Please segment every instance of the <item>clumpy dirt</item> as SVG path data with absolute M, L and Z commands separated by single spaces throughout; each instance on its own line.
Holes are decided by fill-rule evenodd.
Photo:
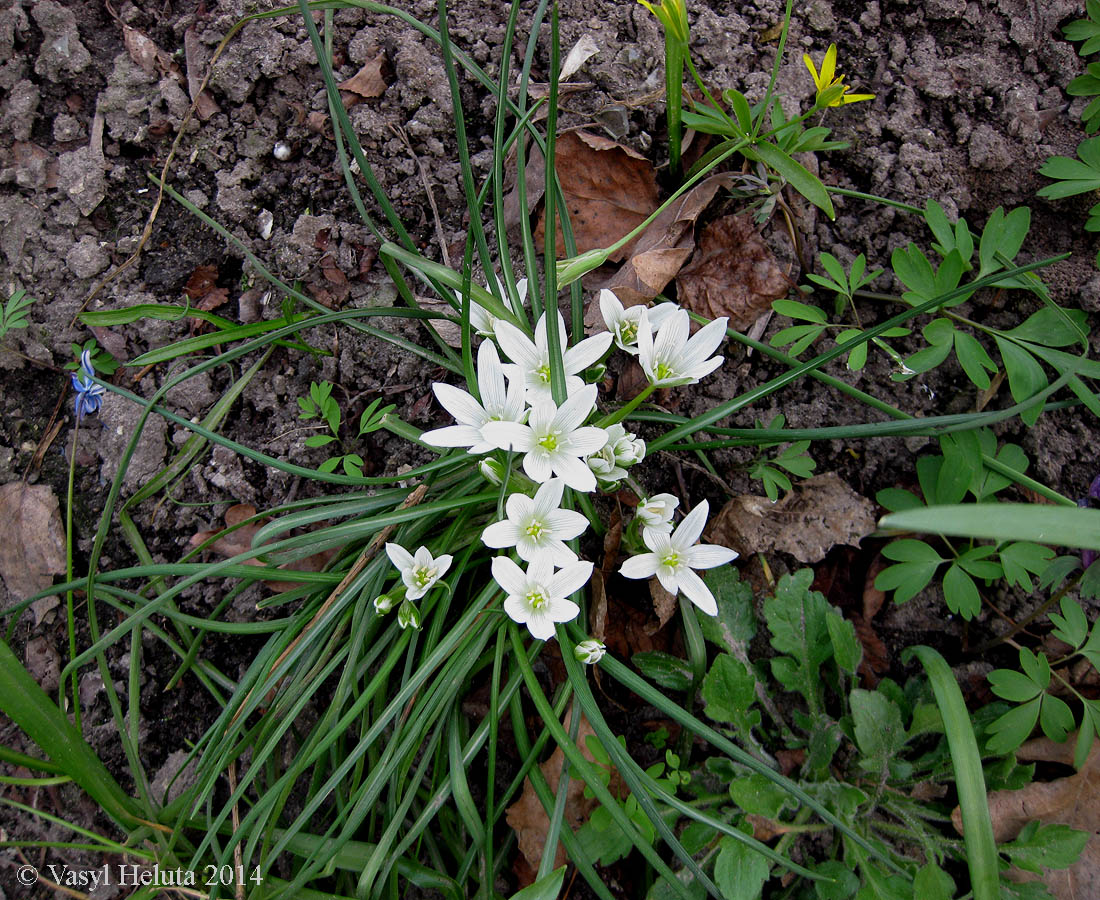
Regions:
M 238 251 L 179 205 L 166 199 L 138 263 L 122 270 L 88 303 L 93 288 L 134 253 L 157 192 L 147 175 L 158 174 L 207 64 L 232 25 L 258 5 L 237 0 L 102 3 L 97 0 L 4 0 L 0 19 L 0 296 L 22 287 L 37 298 L 28 330 L 11 332 L 0 349 L 0 481 L 38 478 L 64 496 L 71 417 L 65 364 L 90 331 L 72 323 L 79 311 L 184 301 L 184 289 L 197 266 L 213 266 L 229 301 L 217 313 L 244 324 L 279 317 L 283 303 Z M 828 112 L 826 123 L 851 146 L 821 159 L 821 176 L 830 183 L 923 205 L 930 198 L 979 229 L 995 207 L 1031 206 L 1033 228 L 1020 258 L 1029 260 L 1071 251 L 1073 257 L 1042 272 L 1057 303 L 1100 310 L 1100 281 L 1082 223 L 1088 199 L 1051 203 L 1035 198 L 1043 159 L 1072 152 L 1083 136 L 1078 116 L 1084 102 L 1067 97 L 1064 86 L 1084 68 L 1059 28 L 1081 13 L 1076 2 L 1028 0 L 814 0 L 797 8 L 777 86 L 791 108 L 809 103 L 814 89 L 800 57 L 836 42 L 848 83 L 875 93 L 874 101 Z M 250 23 L 224 48 L 197 119 L 189 123 L 168 174 L 170 184 L 225 227 L 278 275 L 333 308 L 390 304 L 394 293 L 377 258 L 378 242 L 354 211 L 337 164 L 325 96 L 306 31 L 298 18 Z M 379 58 L 386 90 L 348 110 L 368 158 L 417 244 L 432 258 L 461 259 L 467 225 L 445 68 L 430 41 L 393 19 L 350 8 L 335 13 L 334 52 L 340 81 Z M 331 380 L 351 416 L 380 395 L 418 428 L 442 423 L 428 386 L 444 373 L 359 332 L 327 328 L 305 335 L 326 357 L 279 349 L 247 388 L 223 427 L 228 437 L 294 463 L 315 467 L 323 457 L 307 447 L 295 400 L 316 380 Z M 662 37 L 654 17 L 630 0 L 560 0 L 562 48 L 589 34 L 599 49 L 574 78 L 592 86 L 563 100 L 562 126 L 587 125 L 663 164 Z M 177 558 L 194 532 L 213 526 L 228 504 L 278 505 L 303 485 L 224 450 L 214 450 L 175 489 L 174 500 L 209 506 L 173 506 L 154 520 L 148 503 L 135 518 L 157 560 Z M 766 88 L 781 0 L 689 3 L 693 50 L 711 88 L 737 87 L 755 101 Z M 1046 414 L 1030 432 L 1014 421 L 996 427 L 1001 439 L 1019 441 L 1032 459 L 1031 474 L 1070 497 L 1083 496 L 1097 469 L 1095 424 L 1073 409 Z M 918 218 L 890 208 L 838 197 L 835 222 L 818 215 L 802 238 L 809 254 L 826 250 L 845 262 L 864 252 L 871 267 L 886 266 L 894 248 L 931 240 Z M 101 504 L 138 412 L 119 397 L 107 396 L 100 414 L 80 429 L 76 555 L 87 554 Z M 914 458 L 936 446 L 926 438 L 815 444 L 817 472 L 836 471 L 856 491 L 870 498 L 881 487 L 914 485 Z M 975 391 L 951 365 L 901 385 L 890 382 L 888 360 L 876 359 L 858 374 L 835 362 L 827 370 L 919 417 L 971 409 Z M 782 413 L 792 428 L 877 420 L 878 416 L 808 380 L 743 411 L 728 424 L 744 427 Z M 697 413 L 783 371 L 783 367 L 730 346 L 725 367 L 697 388 L 670 392 L 665 405 L 684 414 Z M 492 76 L 497 72 L 508 3 L 465 0 L 452 3 L 451 37 Z M 760 492 L 743 471 L 750 452 L 718 453 L 721 484 L 689 465 L 662 468 L 650 486 L 724 503 L 726 489 Z M 186 322 L 148 321 L 94 332 L 100 343 L 122 362 L 188 335 Z M 880 616 L 881 633 L 898 648 L 942 631 L 942 602 L 932 593 Z M 132 493 L 170 459 L 189 432 L 153 416 L 126 476 L 125 493 Z M 202 729 L 150 687 L 150 764 L 154 769 Z M 461 86 L 474 172 L 486 177 L 492 158 L 492 106 L 484 91 L 467 78 Z M 242 369 L 193 378 L 169 396 L 169 404 L 187 418 L 202 417 Z M 977 297 L 962 310 L 982 321 L 1016 321 L 1035 309 L 1019 293 Z M 372 472 L 417 462 L 400 440 L 378 432 L 360 452 Z M 175 368 L 120 370 L 116 382 L 147 396 Z M 62 648 L 64 626 L 56 615 L 17 627 L 18 645 L 42 634 Z M 858 596 L 878 545 L 845 559 L 858 574 L 840 582 Z M 232 674 L 248 654 L 223 642 L 209 648 Z M 125 41 L 136 33 L 152 41 L 161 54 L 136 62 Z M 150 686 L 166 680 L 172 663 L 152 652 L 145 658 Z M 436 20 L 435 0 L 406 0 L 401 7 L 428 24 Z M 0 868 L 0 895 L 25 896 L 9 868 Z M 64 421 L 38 465 L 31 461 L 57 414 Z M 111 541 L 104 565 L 133 561 L 123 542 Z M 117 743 L 93 731 L 95 748 L 119 765 Z M 386 320 L 403 338 L 427 340 L 417 325 Z M 532 77 L 545 82 L 548 55 L 543 44 Z M 870 301 L 861 311 L 865 323 L 885 314 Z M 518 34 L 525 39 L 533 5 L 525 3 Z M 1009 403 L 1005 387 L 992 404 Z M 0 586 L 0 607 L 13 600 Z

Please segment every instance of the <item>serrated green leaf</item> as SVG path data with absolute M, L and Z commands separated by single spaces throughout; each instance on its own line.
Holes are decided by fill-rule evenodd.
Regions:
M 1014 841 L 1002 845 L 998 848 L 1017 866 L 1028 871 L 1039 873 L 1044 869 L 1065 869 L 1076 863 L 1090 837 L 1089 833 L 1060 824 L 1046 825 L 1033 821 L 1023 829 Z
M 755 701 L 756 680 L 754 674 L 739 660 L 726 652 L 718 655 L 704 678 L 701 693 L 707 716 L 716 721 L 731 723 L 743 734 L 748 735 L 760 722 L 760 711 L 750 709 Z
M 881 692 L 855 689 L 850 694 L 850 703 L 856 742 L 863 756 L 860 765 L 867 771 L 874 773 L 884 772 L 889 761 L 905 744 L 907 737 L 899 707 Z
M 915 900 L 953 900 L 955 893 L 955 883 L 951 876 L 933 862 L 928 862 L 917 871 L 913 884 Z
M 797 804 L 786 790 L 760 774 L 755 773 L 737 778 L 728 784 L 729 794 L 734 803 L 745 813 L 762 816 L 772 819 L 777 819 L 784 809 L 795 808 Z
M 792 575 L 781 576 L 774 597 L 765 599 L 764 612 L 771 636 L 770 641 L 775 650 L 790 655 L 786 662 L 781 658 L 772 661 L 773 673 L 786 689 L 800 692 L 815 709 L 820 688 L 819 669 L 832 653 L 825 619 L 826 603 L 822 594 L 808 589 L 813 579 L 813 570 L 803 569 Z
M 854 625 L 832 609 L 828 609 L 826 613 L 825 620 L 833 652 L 833 656 L 838 666 L 851 674 L 855 674 L 862 657 L 862 647 L 857 638 Z
M 729 836 L 723 836 L 719 843 L 719 849 L 714 870 L 714 879 L 726 900 L 757 900 L 761 895 L 762 889 L 770 874 L 770 864 L 767 859 L 751 848 Z
M 713 617 L 705 616 L 700 617 L 700 625 L 705 638 L 720 648 L 734 650 L 744 646 L 756 635 L 756 619 L 754 608 L 752 587 L 749 583 L 741 580 L 736 568 L 727 565 L 706 570 L 703 576 L 705 583 L 715 597 L 718 609 L 717 615 Z
M 813 882 L 816 900 L 850 900 L 858 891 L 860 884 L 859 878 L 853 870 L 838 860 L 830 860 L 817 866 L 814 871 L 818 874 L 823 876 L 823 880 Z

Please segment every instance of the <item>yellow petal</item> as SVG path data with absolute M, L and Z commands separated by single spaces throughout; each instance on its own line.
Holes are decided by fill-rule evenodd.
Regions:
M 873 99 L 875 95 L 871 94 L 845 94 L 840 101 L 841 105 Z
M 835 42 L 829 46 L 825 55 L 822 66 L 821 75 L 821 79 L 824 84 L 828 85 L 832 83 L 836 69 L 837 50 Z
M 818 92 L 821 92 L 822 86 L 816 68 L 811 58 L 808 54 L 803 54 L 803 59 L 806 66 L 810 72 Z

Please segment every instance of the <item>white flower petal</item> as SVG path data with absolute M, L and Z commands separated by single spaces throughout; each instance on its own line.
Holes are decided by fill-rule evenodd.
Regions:
M 717 615 L 717 605 L 714 596 L 700 577 L 690 569 L 685 568 L 681 570 L 678 576 L 678 584 L 683 594 L 701 610 L 708 615 L 713 616 Z
M 437 570 L 437 580 L 443 576 L 449 569 L 453 560 L 453 555 L 445 554 L 434 559 L 434 564 Z
M 551 577 L 549 586 L 551 594 L 555 597 L 567 597 L 577 591 L 589 581 L 594 565 L 588 561 L 578 561 L 562 568 Z
M 687 555 L 688 560 L 687 564 L 694 569 L 707 569 L 726 564 L 737 558 L 738 553 L 728 548 L 717 545 L 702 544 L 692 547 Z
M 588 385 L 579 391 L 571 393 L 564 403 L 556 411 L 552 419 L 553 427 L 565 432 L 571 432 L 580 427 L 587 418 L 595 406 L 597 394 L 597 389 L 595 385 Z
M 643 553 L 628 558 L 620 568 L 620 574 L 627 578 L 636 579 L 649 578 L 655 574 L 659 563 L 656 553 Z
M 538 489 L 530 506 L 530 514 L 540 520 L 547 519 L 552 513 L 560 507 L 565 485 L 560 479 L 550 479 Z M 511 509 L 508 516 L 512 516 Z
M 608 349 L 613 339 L 613 335 L 609 332 L 602 332 L 583 340 L 567 350 L 564 356 L 565 371 L 571 374 L 580 373 L 598 361 Z
M 402 545 L 386 542 L 385 549 L 387 555 L 396 567 L 400 570 L 410 569 L 415 563 L 414 557 Z
M 508 595 L 521 595 L 527 592 L 528 580 L 526 575 L 514 561 L 505 556 L 498 556 L 493 558 L 491 568 L 493 578 Z
M 546 524 L 557 539 L 569 540 L 582 534 L 587 528 L 589 523 L 587 518 L 583 514 L 570 510 L 558 509 L 550 512 L 545 519 Z
M 549 640 L 555 634 L 554 621 L 546 611 L 531 611 L 525 621 L 531 635 L 535 638 L 541 640 Z
M 680 571 L 691 571 L 684 569 L 674 571 L 671 567 L 664 565 L 658 565 L 655 573 L 662 586 L 671 594 L 676 595 L 679 589 L 679 579 Z
M 506 321 L 499 321 L 495 330 L 497 340 L 504 354 L 524 371 L 532 370 L 540 366 L 540 355 L 536 346 L 520 329 Z
M 477 367 L 478 384 L 484 411 L 491 416 L 502 412 L 506 403 L 506 394 L 504 373 L 494 344 L 490 341 L 483 341 L 479 349 Z
M 574 430 L 569 436 L 569 449 L 572 454 L 580 456 L 588 456 L 602 449 L 607 444 L 607 433 L 604 429 L 594 426 L 586 426 Z
M 426 432 L 421 435 L 421 441 L 432 446 L 443 447 L 472 447 L 476 444 L 480 444 L 484 441 L 482 430 L 470 425 L 452 425 Z
M 673 538 L 673 545 L 682 553 L 697 542 L 705 526 L 709 508 L 709 501 L 703 500 L 687 515 L 676 529 Z
M 484 529 L 481 539 L 486 546 L 496 549 L 515 546 L 520 537 L 520 531 L 513 521 L 508 520 L 500 522 L 492 523 Z
M 608 331 L 613 333 L 622 320 L 625 312 L 623 305 L 612 291 L 603 288 L 599 293 L 599 304 L 603 320 Z
M 552 477 L 555 471 L 549 454 L 541 448 L 534 448 L 526 453 L 523 460 L 523 468 L 530 478 L 537 483 L 544 483 Z
M 584 462 L 577 457 L 564 454 L 559 452 L 551 460 L 554 472 L 562 477 L 566 484 L 575 490 L 585 493 L 592 492 L 597 486 L 595 476 Z M 526 460 L 532 455 L 528 454 L 525 458 L 525 470 L 526 468 Z
M 439 402 L 455 419 L 459 424 L 470 425 L 478 428 L 485 423 L 488 418 L 482 406 L 467 392 L 448 384 L 440 383 L 433 383 L 433 389 Z
M 524 452 L 530 447 L 533 441 L 531 429 L 527 426 L 515 422 L 495 421 L 488 422 L 481 428 L 480 433 L 485 441 L 500 449 Z

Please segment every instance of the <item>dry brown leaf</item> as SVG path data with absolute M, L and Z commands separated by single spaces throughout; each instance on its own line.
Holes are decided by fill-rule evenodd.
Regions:
M 755 227 L 749 213 L 722 217 L 709 224 L 702 234 L 699 248 L 691 262 L 680 271 L 677 280 L 678 299 L 681 305 L 710 319 L 729 317 L 729 326 L 738 330 L 745 330 L 763 313 L 769 310 L 771 302 L 786 295 L 792 284 Z
M 579 130 L 563 132 L 556 141 L 555 167 L 568 210 L 579 253 L 610 246 L 642 223 L 658 205 L 658 193 L 654 167 L 647 159 L 626 146 L 599 135 Z M 611 261 L 618 261 L 629 255 L 634 241 L 610 256 Z M 536 230 L 536 240 L 544 240 L 545 216 L 543 212 Z M 555 247 L 560 257 L 565 251 L 559 222 Z
M 538 868 L 544 848 L 549 819 L 530 780 L 526 779 L 521 797 L 506 810 L 506 820 L 515 832 L 520 850 L 532 868 Z M 567 789 L 564 817 L 565 825 L 575 830 L 587 820 L 598 801 L 584 797 L 585 782 L 572 776 Z M 565 755 L 559 746 L 540 767 L 552 793 L 556 793 Z M 596 761 L 586 745 L 586 738 L 595 734 L 589 722 L 582 716 L 578 726 L 577 745 L 586 759 L 590 762 Z M 555 867 L 566 864 L 565 847 L 559 843 L 556 853 Z M 569 731 L 571 718 L 566 718 L 565 727 Z
M 366 62 L 358 72 L 350 78 L 338 85 L 339 90 L 346 93 L 344 97 L 345 106 L 352 106 L 364 99 L 376 98 L 382 95 L 387 87 L 383 74 L 383 70 L 386 59 L 384 51 Z
M 1034 782 L 1019 790 L 996 791 L 989 794 L 988 801 L 995 839 L 998 843 L 1013 840 L 1028 822 L 1038 820 L 1044 824 L 1063 824 L 1092 834 L 1077 862 L 1067 869 L 1045 871 L 1041 880 L 1057 900 L 1094 900 L 1100 880 L 1100 743 L 1094 743 L 1085 765 L 1072 776 L 1049 782 Z M 1017 753 L 1017 759 L 1030 761 L 1043 760 L 1072 765 L 1076 735 L 1070 735 L 1064 743 L 1059 744 L 1044 738 L 1026 742 Z M 961 812 L 957 806 L 951 816 L 957 831 L 962 834 Z M 1035 880 L 1036 876 L 1026 873 L 1016 873 L 1019 880 Z
M 48 484 L 28 485 L 20 481 L 0 485 L 0 573 L 9 591 L 20 600 L 49 587 L 53 582 L 53 576 L 66 572 L 65 540 L 58 499 Z
M 732 175 L 717 175 L 707 178 L 666 209 L 646 228 L 633 248 L 631 255 L 605 286 L 616 294 L 625 307 L 647 302 L 657 296 L 677 274 L 695 249 L 694 226 L 699 216 L 711 202 L 719 189 L 732 183 Z M 597 302 L 591 305 L 586 320 L 586 326 L 593 327 L 601 322 Z
M 649 579 L 649 589 L 655 613 L 659 621 L 659 627 L 664 627 L 674 614 L 677 607 L 676 596 L 665 589 L 656 577 Z
M 202 300 L 198 303 L 196 308 L 203 311 L 211 311 L 220 307 L 228 302 L 228 288 L 214 288 L 206 294 Z
M 184 33 L 184 54 L 186 66 L 186 76 L 189 96 L 195 104 L 195 112 L 201 121 L 206 121 L 220 110 L 209 89 L 200 91 L 203 80 L 203 73 L 206 63 L 206 53 L 196 32 L 195 25 L 191 25 Z
M 214 529 L 197 532 L 189 539 L 189 546 L 193 548 L 220 534 L 208 549 L 219 556 L 229 558 L 252 550 L 254 536 L 267 521 L 264 517 L 246 525 L 239 524 L 256 515 L 256 508 L 250 504 L 234 504 L 225 512 L 226 529 Z M 310 572 L 321 571 L 336 551 L 331 549 L 312 554 L 308 557 L 283 564 L 279 568 Z M 300 582 L 282 581 L 264 581 L 265 585 L 277 593 L 298 587 Z M 266 565 L 262 561 L 253 558 L 243 561 L 247 565 Z
M 215 288 L 218 275 L 217 267 L 213 265 L 200 265 L 193 270 L 184 289 L 187 296 L 193 301 L 200 300 Z
M 805 563 L 820 562 L 831 547 L 839 543 L 857 546 L 861 539 L 876 529 L 873 503 L 855 492 L 834 473 L 825 473 L 799 483 L 782 499 L 773 504 L 766 496 L 742 495 L 731 500 L 722 509 L 708 530 L 709 541 L 737 549 L 742 556 L 758 552 L 786 552 Z
M 122 24 L 124 44 L 133 62 L 143 70 L 146 75 L 153 76 L 158 66 L 164 72 L 169 72 L 172 68 L 173 64 L 170 56 L 158 47 L 154 41 L 144 34 L 131 26 Z

